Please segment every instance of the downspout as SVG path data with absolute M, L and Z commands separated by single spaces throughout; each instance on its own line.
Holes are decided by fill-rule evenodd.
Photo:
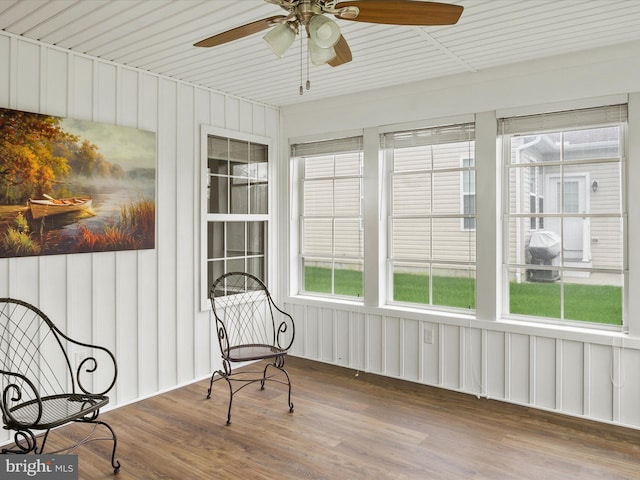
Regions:
M 517 222 L 516 227 L 516 264 L 522 264 L 522 240 L 521 222 Z M 516 148 L 515 155 L 515 164 L 521 164 L 521 152 L 525 149 L 535 145 L 541 141 L 542 137 L 538 134 L 535 139 Z M 516 184 L 515 188 L 516 194 L 516 212 L 521 212 L 521 186 L 520 175 L 516 175 Z M 521 284 L 522 278 L 521 269 L 518 269 L 516 275 L 516 282 Z

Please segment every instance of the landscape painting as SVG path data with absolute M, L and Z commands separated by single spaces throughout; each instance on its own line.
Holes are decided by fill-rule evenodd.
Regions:
M 0 258 L 109 251 L 155 249 L 156 157 L 156 136 L 154 132 L 139 129 L 0 108 Z

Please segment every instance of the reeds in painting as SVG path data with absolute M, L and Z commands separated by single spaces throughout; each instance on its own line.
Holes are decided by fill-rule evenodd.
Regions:
M 14 225 L 7 228 L 1 240 L 1 247 L 3 252 L 8 256 L 24 256 L 37 255 L 41 252 L 38 244 L 32 240 L 29 229 L 28 223 L 22 213 L 18 213 L 14 221 Z
M 75 248 L 76 252 L 99 251 L 128 250 L 154 248 L 155 238 L 155 202 L 144 199 L 121 207 L 120 218 L 112 224 L 104 227 L 102 231 L 93 231 L 84 226 L 80 226 Z

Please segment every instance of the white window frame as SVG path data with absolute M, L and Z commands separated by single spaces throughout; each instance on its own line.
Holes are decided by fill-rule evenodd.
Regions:
M 626 180 L 625 176 L 627 156 L 627 104 L 588 108 L 581 110 L 563 111 L 519 117 L 502 118 L 499 135 L 502 139 L 503 175 L 503 200 L 502 204 L 503 218 L 503 267 L 502 271 L 503 299 L 502 309 L 504 318 L 565 326 L 575 326 L 612 331 L 627 331 L 629 322 L 626 317 L 628 298 L 628 277 L 627 204 Z M 565 218 L 577 216 L 573 213 L 567 215 L 550 213 L 549 202 L 549 190 L 545 191 L 544 212 L 514 214 L 510 214 L 509 175 L 509 165 L 511 157 L 510 140 L 514 135 L 530 135 L 590 129 L 620 125 L 619 147 L 620 151 L 621 187 L 621 212 L 615 215 L 611 214 L 598 215 L 585 212 L 585 219 L 601 216 L 611 218 L 619 218 L 623 229 L 621 246 L 622 264 L 621 270 L 585 268 L 591 272 L 616 273 L 623 277 L 622 294 L 622 326 L 578 320 L 563 319 L 565 313 L 561 310 L 561 318 L 550 318 L 510 313 L 510 302 L 509 293 L 510 271 L 517 263 L 509 263 L 509 223 L 512 218 L 538 215 L 545 217 L 545 228 L 550 228 L 546 224 L 549 219 L 559 218 L 561 223 Z M 559 178 L 562 183 L 567 178 L 584 178 L 588 189 L 591 185 L 588 173 L 578 173 L 572 172 L 568 174 L 545 174 L 536 179 L 548 185 L 552 177 Z M 594 163 L 589 158 L 582 161 L 567 161 L 568 166 Z M 572 266 L 549 267 L 550 268 L 569 271 Z M 551 162 L 552 167 L 564 162 Z M 561 305 L 563 302 L 563 290 L 561 289 Z M 528 169 L 536 163 L 530 163 Z
M 200 175 L 201 180 L 200 199 L 200 283 L 199 287 L 200 297 L 200 307 L 201 311 L 211 310 L 211 306 L 208 297 L 210 287 L 207 276 L 208 248 L 208 223 L 213 222 L 229 223 L 234 222 L 264 222 L 266 230 L 265 239 L 266 243 L 263 247 L 265 259 L 265 276 L 264 281 L 268 286 L 273 270 L 273 256 L 274 234 L 272 226 L 272 219 L 275 194 L 273 186 L 275 156 L 274 151 L 274 142 L 272 138 L 202 124 L 200 135 L 201 156 Z M 267 213 L 257 214 L 222 214 L 208 213 L 207 199 L 208 177 L 208 136 L 214 136 L 263 145 L 267 146 L 267 161 L 268 165 L 267 178 L 268 186 Z
M 356 134 L 340 136 L 334 139 L 323 139 L 307 141 L 291 142 L 292 152 L 293 170 L 297 173 L 295 179 L 297 194 L 297 204 L 294 209 L 298 213 L 297 222 L 296 240 L 294 244 L 298 245 L 295 275 L 296 279 L 293 295 L 299 295 L 337 299 L 352 300 L 359 297 L 344 295 L 335 292 L 335 265 L 343 261 L 347 263 L 360 263 L 362 267 L 362 294 L 364 294 L 364 204 L 364 150 L 362 132 Z M 358 216 L 360 237 L 362 246 L 360 256 L 338 256 L 335 251 L 335 230 L 332 238 L 331 255 L 321 255 L 304 252 L 304 226 L 306 216 L 304 210 L 305 170 L 304 159 L 316 156 L 345 154 L 359 143 L 360 167 L 357 175 L 346 175 L 332 176 L 310 179 L 310 181 L 336 179 L 359 179 L 360 185 L 359 212 Z M 306 290 L 305 281 L 305 258 L 331 263 L 331 292 L 319 292 Z M 342 216 L 331 212 L 323 217 L 335 224 L 336 220 L 354 218 L 350 215 Z
M 394 218 L 419 218 L 413 215 L 396 217 L 393 207 L 393 179 L 396 174 L 403 175 L 408 172 L 394 172 L 393 162 L 389 156 L 395 147 L 385 145 L 384 135 L 406 134 L 409 136 L 416 135 L 420 136 L 423 131 L 433 130 L 438 140 L 427 144 L 434 146 L 461 141 L 467 141 L 475 143 L 475 121 L 459 121 L 461 122 L 444 123 L 438 126 L 429 126 L 406 129 L 390 129 L 384 132 L 382 140 L 385 153 L 387 166 L 385 170 L 388 184 L 388 203 L 387 208 L 390 213 L 388 222 L 387 241 L 386 274 L 387 284 L 385 301 L 388 306 L 416 308 L 424 310 L 442 311 L 460 313 L 474 313 L 476 308 L 466 308 L 433 304 L 433 268 L 441 268 L 449 265 L 451 268 L 462 267 L 473 268 L 475 286 L 477 278 L 475 245 L 469 254 L 474 260 L 463 262 L 434 259 L 430 256 L 428 260 L 418 262 L 410 259 L 395 259 L 393 253 L 393 234 L 392 227 Z M 400 263 L 418 263 L 424 265 L 429 272 L 429 303 L 409 303 L 394 299 L 394 266 L 396 261 Z M 459 218 L 461 233 L 475 232 L 477 228 L 469 229 L 464 228 L 464 209 L 462 196 L 463 192 L 462 184 L 463 172 L 466 168 L 462 167 L 462 158 L 474 159 L 473 172 L 476 168 L 475 147 L 460 158 L 459 164 L 454 167 L 443 169 L 431 167 L 419 170 L 413 173 L 428 173 L 433 180 L 433 174 L 459 172 L 460 184 L 460 206 L 457 214 L 438 215 L 431 212 L 423 218 L 429 218 L 430 224 L 435 220 L 445 218 Z M 468 129 L 466 136 L 459 136 L 464 129 Z M 472 216 L 477 223 L 477 205 L 476 211 Z M 433 197 L 433 183 L 429 194 Z M 417 140 L 421 146 L 423 140 Z M 430 235 L 433 240 L 433 230 Z M 476 188 L 474 184 L 474 193 Z

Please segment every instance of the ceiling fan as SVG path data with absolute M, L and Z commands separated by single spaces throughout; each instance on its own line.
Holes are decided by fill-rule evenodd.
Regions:
M 282 58 L 302 28 L 306 31 L 308 57 L 314 65 L 328 64 L 334 67 L 350 62 L 352 58 L 350 47 L 343 36 L 337 23 L 326 15 L 332 15 L 339 19 L 360 22 L 395 25 L 422 26 L 450 25 L 458 22 L 463 10 L 463 6 L 427 1 L 402 0 L 264 0 L 284 9 L 288 14 L 268 17 L 225 31 L 193 44 L 198 47 L 213 47 L 270 29 L 263 38 L 276 55 Z

